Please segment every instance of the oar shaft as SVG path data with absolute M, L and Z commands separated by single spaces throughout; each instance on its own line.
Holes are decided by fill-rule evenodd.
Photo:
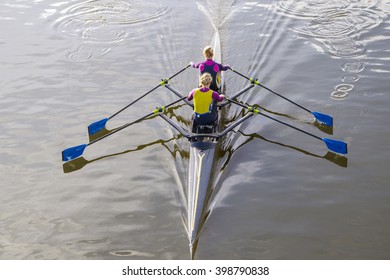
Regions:
M 134 121 L 130 123 L 125 124 L 117 128 L 105 135 L 96 139 L 95 140 L 90 142 L 87 146 L 91 145 L 103 139 L 128 127 L 139 122 L 152 116 L 156 114 L 156 110 Z M 161 107 L 162 108 L 166 108 L 170 107 L 183 100 L 188 97 L 183 97 L 165 106 Z M 160 109 L 159 107 L 158 109 Z
M 241 90 L 235 94 L 229 97 L 231 98 L 229 99 L 233 100 L 240 96 L 244 93 L 248 91 L 250 89 L 254 87 L 254 85 L 252 84 L 250 85 L 249 85 L 245 88 Z M 219 104 L 218 105 L 219 109 L 220 108 L 224 107 L 230 103 L 228 100 L 225 100 L 225 101 Z
M 243 74 L 239 72 L 232 68 L 231 69 L 232 71 L 242 77 L 248 80 L 252 80 L 250 78 Z
M 308 109 L 299 104 L 284 96 L 263 85 L 259 83 L 257 84 L 261 87 L 262 87 L 272 93 L 288 101 L 293 104 L 310 113 L 312 112 Z
M 167 79 L 169 80 L 175 77 L 184 71 L 191 66 L 189 63 L 188 65 L 176 73 Z
M 287 123 L 274 118 L 261 112 L 257 111 L 256 113 L 263 116 L 268 118 L 277 122 L 285 125 L 289 127 L 304 133 L 317 139 L 321 140 L 323 139 L 315 135 L 301 129 L 291 125 Z M 248 109 L 248 107 L 234 100 L 228 99 L 226 99 L 233 103 L 246 109 Z
M 301 129 L 297 127 L 291 125 L 287 123 L 274 118 L 270 116 L 260 112 L 258 114 L 268 118 L 277 122 L 285 125 L 296 130 L 306 134 L 320 140 L 322 140 L 323 139 L 315 135 Z
M 178 97 L 181 98 L 186 96 L 184 95 L 170 85 L 168 84 L 167 84 L 164 86 L 168 89 Z M 186 100 L 185 99 L 185 103 L 190 106 L 193 107 L 195 106 L 190 102 L 191 101 Z
M 134 104 L 148 95 L 155 90 L 161 86 L 165 84 L 165 81 L 167 82 L 171 79 L 175 77 L 184 71 L 189 67 L 190 67 L 190 64 L 171 76 L 159 84 L 155 86 L 155 87 L 133 101 L 108 118 L 109 119 L 111 119 L 125 110 Z
M 87 144 L 87 146 L 89 146 L 99 141 L 104 139 L 109 136 L 122 130 L 125 128 L 126 128 L 147 118 L 153 115 L 155 113 L 149 113 L 149 114 L 142 117 L 133 122 L 125 124 L 113 130 L 107 134 L 103 135 L 103 136 L 96 139 Z
M 161 86 L 161 84 L 160 84 L 156 86 L 155 87 L 133 101 L 129 104 L 118 111 L 114 114 L 107 119 L 111 119 L 125 110 L 140 100 L 145 97 L 152 92 Z
M 106 138 L 111 135 L 120 131 L 132 125 L 150 117 L 158 114 L 165 110 L 167 108 L 185 99 L 187 97 L 183 97 L 165 106 L 158 108 L 157 108 L 152 112 L 130 123 L 125 124 L 113 130 L 107 134 L 101 137 L 96 139 L 88 144 L 84 144 L 69 148 L 66 149 L 62 151 L 62 159 L 63 161 L 67 161 L 72 160 L 82 155 L 86 147 Z
M 255 84 L 260 86 L 261 87 L 278 96 L 286 100 L 295 105 L 308 112 L 310 113 L 312 112 L 308 109 L 299 104 L 284 96 L 265 86 L 261 84 L 256 80 Z M 252 82 L 254 82 L 254 80 L 239 72 L 233 69 L 231 69 L 233 72 L 246 79 Z

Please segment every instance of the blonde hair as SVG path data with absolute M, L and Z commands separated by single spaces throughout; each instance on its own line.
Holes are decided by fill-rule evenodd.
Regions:
M 205 74 L 201 75 L 200 80 L 199 79 L 200 85 L 198 86 L 203 87 L 201 86 L 207 87 L 205 86 L 210 86 L 210 85 L 212 81 L 212 76 L 208 73 L 203 73 Z
M 203 53 L 205 57 L 205 58 L 210 59 L 212 59 L 214 56 L 214 52 L 211 46 L 206 46 L 204 49 Z

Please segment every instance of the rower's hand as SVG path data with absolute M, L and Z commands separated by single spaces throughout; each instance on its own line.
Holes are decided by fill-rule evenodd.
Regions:
M 195 63 L 191 61 L 189 64 L 190 66 L 194 67 L 195 65 Z

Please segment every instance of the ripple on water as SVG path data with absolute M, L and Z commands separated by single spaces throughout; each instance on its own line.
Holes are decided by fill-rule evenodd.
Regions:
M 133 256 L 142 257 L 146 257 L 150 258 L 155 256 L 154 255 L 150 253 L 137 251 L 133 250 L 120 250 L 122 251 L 118 251 L 110 252 L 111 255 L 119 257 L 126 257 Z
M 359 56 L 365 52 L 365 48 L 363 44 L 360 43 L 355 41 L 349 37 L 345 36 L 346 37 L 339 37 L 323 40 L 323 43 L 330 54 L 339 57 L 345 57 L 343 58 L 354 57 Z
M 71 61 L 76 62 L 84 62 L 88 61 L 92 58 L 92 54 L 88 52 L 84 51 L 76 50 L 77 51 L 70 52 L 68 55 L 68 57 Z
M 341 85 L 337 85 L 335 88 L 335 91 L 341 91 L 346 92 L 351 91 L 354 87 L 353 85 L 349 84 L 339 84 Z
M 339 90 L 332 92 L 330 96 L 331 96 L 331 98 L 336 100 L 340 100 L 344 99 L 348 97 L 349 93 L 348 91 L 342 91 Z
M 96 46 L 95 48 L 93 44 L 86 43 L 82 43 L 76 50 L 73 50 L 67 53 L 67 56 L 70 61 L 75 62 L 84 63 L 82 62 L 87 62 L 92 59 L 93 59 L 94 56 L 103 56 L 111 51 L 111 47 L 100 49 L 98 53 L 96 53 Z
M 349 92 L 353 90 L 354 86 L 350 84 L 339 84 L 341 85 L 337 85 L 334 90 L 336 90 L 330 94 L 331 98 L 337 100 L 341 100 L 347 98 L 349 94 Z
M 348 83 L 352 83 L 357 82 L 360 78 L 360 76 L 356 74 L 352 74 L 354 75 L 345 75 L 341 78 L 342 82 Z
M 384 17 L 383 13 L 375 9 L 372 9 L 369 2 L 351 1 L 336 1 L 332 0 L 310 1 L 297 1 L 290 0 L 286 1 L 280 1 L 274 6 L 274 11 L 283 15 L 296 17 L 302 19 L 310 19 L 304 26 L 293 28 L 296 33 L 306 36 L 312 37 L 321 42 L 330 55 L 347 58 L 361 56 L 365 51 L 365 46 L 356 39 L 358 35 L 371 29 L 377 26 L 382 22 Z
M 122 41 L 127 37 L 128 33 L 124 30 L 113 30 L 110 26 L 104 25 L 102 25 L 95 28 L 89 28 L 83 31 L 81 35 L 82 39 L 83 39 L 88 42 L 97 43 L 118 43 Z
M 348 8 L 349 9 L 335 10 L 327 10 L 323 11 L 319 10 L 317 16 L 313 19 L 305 26 L 300 28 L 296 28 L 295 31 L 302 34 L 319 38 L 325 38 L 341 36 L 349 36 L 372 28 L 378 25 L 382 22 L 383 15 L 372 10 L 368 9 Z
M 358 61 L 355 61 L 351 62 L 347 62 L 343 64 L 342 64 L 341 68 L 344 72 L 349 73 L 355 74 L 359 73 L 363 71 L 365 67 L 365 64 L 362 62 Z
M 348 7 L 349 3 L 345 0 L 336 1 L 330 0 L 307 0 L 309 1 L 302 0 L 298 1 L 294 0 L 288 0 L 282 1 L 277 2 L 273 8 L 274 12 L 282 15 L 287 16 L 303 19 L 317 18 L 319 14 L 320 14 L 324 11 L 333 10 L 339 10 Z
M 121 41 L 130 34 L 142 32 L 148 27 L 147 23 L 160 17 L 167 11 L 167 7 L 153 1 L 132 1 L 129 3 L 126 1 L 112 1 L 95 0 L 91 1 L 86 1 L 72 5 L 60 11 L 60 15 L 53 23 L 55 28 L 62 34 L 69 36 L 77 36 L 92 42 L 103 43 L 113 43 Z M 132 24 L 132 29 L 125 28 Z

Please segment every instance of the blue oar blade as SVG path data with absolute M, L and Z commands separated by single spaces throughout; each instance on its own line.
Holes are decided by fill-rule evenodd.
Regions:
M 108 118 L 106 118 L 99 121 L 93 123 L 88 126 L 88 131 L 89 135 L 92 135 L 100 131 L 105 128 L 105 126 L 108 120 Z
M 341 154 L 347 154 L 347 143 L 346 143 L 342 141 L 325 138 L 322 138 L 322 139 L 325 143 L 327 145 L 328 149 L 334 152 Z
M 319 112 L 312 112 L 312 113 L 319 122 L 323 123 L 328 126 L 333 126 L 333 117 Z
M 77 146 L 66 149 L 62 151 L 62 160 L 65 161 L 69 161 L 74 159 L 82 155 L 84 151 L 87 146 L 87 144 L 84 144 Z

